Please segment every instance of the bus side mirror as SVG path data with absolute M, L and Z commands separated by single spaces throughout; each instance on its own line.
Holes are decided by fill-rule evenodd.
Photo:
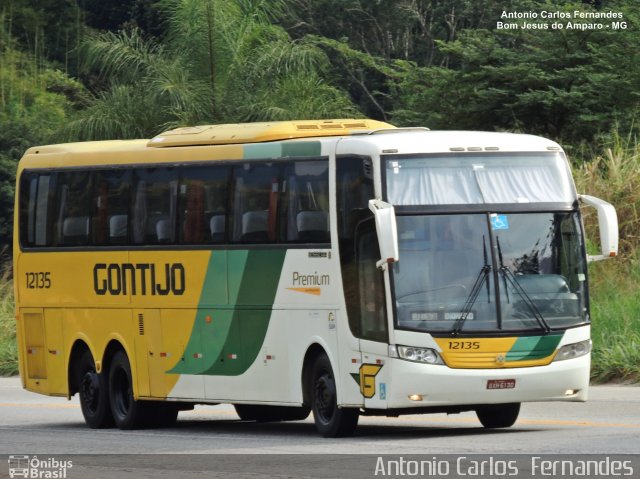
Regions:
M 601 244 L 601 255 L 588 255 L 588 261 L 597 261 L 617 256 L 618 248 L 618 224 L 617 215 L 614 207 L 607 202 L 595 197 L 587 195 L 580 195 L 579 197 L 582 202 L 587 205 L 595 208 L 597 212 Z
M 374 214 L 381 258 L 375 265 L 379 268 L 384 269 L 386 264 L 399 261 L 399 253 L 397 229 L 395 217 L 395 210 L 392 205 L 383 201 L 375 199 L 376 200 L 369 200 L 369 208 Z

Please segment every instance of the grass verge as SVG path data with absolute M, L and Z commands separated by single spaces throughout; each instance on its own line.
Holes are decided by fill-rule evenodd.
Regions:
M 18 367 L 16 337 L 15 327 L 14 310 L 13 285 L 9 273 L 6 269 L 0 280 L 0 376 L 12 376 L 18 374 Z
M 593 349 L 592 360 L 592 379 L 599 382 L 620 381 L 640 382 L 640 255 L 640 143 L 635 134 L 621 135 L 617 129 L 602 139 L 599 152 L 592 152 L 586 155 L 585 161 L 577 162 L 573 170 L 578 192 L 590 194 L 610 202 L 617 210 L 620 238 L 618 258 L 590 265 L 590 281 Z M 584 208 L 584 220 L 588 238 L 592 244 L 597 242 L 597 219 L 593 209 Z
M 640 261 L 636 259 L 615 260 L 592 264 L 590 268 L 590 280 L 593 352 L 592 353 L 592 379 L 596 382 L 619 381 L 640 382 L 640 296 L 637 289 L 640 284 Z

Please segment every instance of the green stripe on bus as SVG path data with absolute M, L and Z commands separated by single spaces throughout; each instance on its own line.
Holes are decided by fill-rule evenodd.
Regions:
M 257 306 L 264 306 L 271 310 L 274 301 L 286 253 L 286 249 L 264 249 L 250 250 L 248 253 L 236 301 L 236 306 L 240 305 Z M 236 251 L 229 251 L 230 260 L 229 263 L 230 270 L 233 270 L 233 262 L 231 258 Z
M 321 154 L 321 143 L 318 141 L 296 141 L 298 142 L 284 143 L 279 142 L 269 143 L 264 143 L 248 144 L 243 146 L 243 159 L 261 159 L 294 157 L 319 157 Z
M 562 338 L 564 333 L 541 336 L 523 337 L 517 339 L 510 351 L 507 354 L 506 361 L 521 361 L 541 359 L 550 356 L 555 350 Z
M 319 157 L 321 154 L 321 143 L 318 141 L 309 141 L 305 142 L 301 141 L 299 142 L 295 142 L 287 143 L 283 144 L 282 153 L 283 157 Z
M 244 373 L 256 359 L 265 338 L 286 253 L 285 249 L 267 250 L 234 250 L 223 252 L 212 252 L 200 300 L 200 306 L 212 303 L 212 296 L 219 298 L 221 293 L 215 289 L 226 289 L 227 282 L 230 303 L 228 307 L 215 309 L 199 308 L 189 342 L 182 357 L 168 373 L 177 374 L 237 375 Z M 222 260 L 215 257 L 223 255 L 226 257 L 227 275 L 224 268 L 216 267 L 222 265 Z M 195 357 L 201 352 L 202 357 Z
M 243 159 L 255 159 L 276 158 L 280 158 L 282 155 L 282 143 L 259 143 L 255 144 L 243 145 Z

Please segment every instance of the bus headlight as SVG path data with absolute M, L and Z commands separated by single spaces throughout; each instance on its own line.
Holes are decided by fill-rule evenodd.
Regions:
M 572 359 L 586 355 L 591 351 L 591 340 L 587 340 L 579 342 L 570 344 L 564 346 L 559 349 L 553 361 L 559 361 L 563 360 Z
M 431 364 L 437 364 L 441 365 L 444 364 L 440 356 L 434 349 L 428 348 L 423 348 L 404 346 L 397 346 L 398 357 L 410 361 Z

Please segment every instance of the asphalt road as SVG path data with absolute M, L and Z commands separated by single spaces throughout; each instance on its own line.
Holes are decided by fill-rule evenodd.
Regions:
M 239 421 L 230 405 L 204 406 L 181 413 L 176 428 L 132 431 L 87 429 L 76 399 L 51 398 L 23 391 L 17 378 L 0 379 L 0 477 L 7 477 L 6 459 L 10 455 L 38 455 L 42 458 L 72 455 L 99 455 L 95 456 L 76 456 L 76 467 L 65 477 L 252 477 L 302 477 L 299 470 L 287 470 L 286 464 L 305 464 L 306 477 L 375 477 L 367 474 L 359 476 L 362 461 L 347 455 L 372 455 L 371 463 L 365 467 L 374 471 L 376 454 L 403 457 L 419 455 L 437 459 L 441 455 L 502 454 L 559 454 L 568 457 L 575 454 L 638 454 L 640 450 L 640 386 L 598 386 L 590 388 L 590 400 L 586 403 L 524 403 L 518 421 L 512 428 L 494 431 L 484 430 L 473 413 L 445 415 L 402 416 L 398 418 L 376 418 L 362 417 L 354 438 L 324 439 L 315 432 L 311 418 L 304 421 L 287 423 L 252 423 Z M 239 464 L 250 469 L 243 472 L 233 469 Z M 334 466 L 327 458 L 343 457 Z M 290 454 L 305 454 L 298 459 L 291 458 Z M 212 469 L 212 457 L 216 458 L 216 471 Z

